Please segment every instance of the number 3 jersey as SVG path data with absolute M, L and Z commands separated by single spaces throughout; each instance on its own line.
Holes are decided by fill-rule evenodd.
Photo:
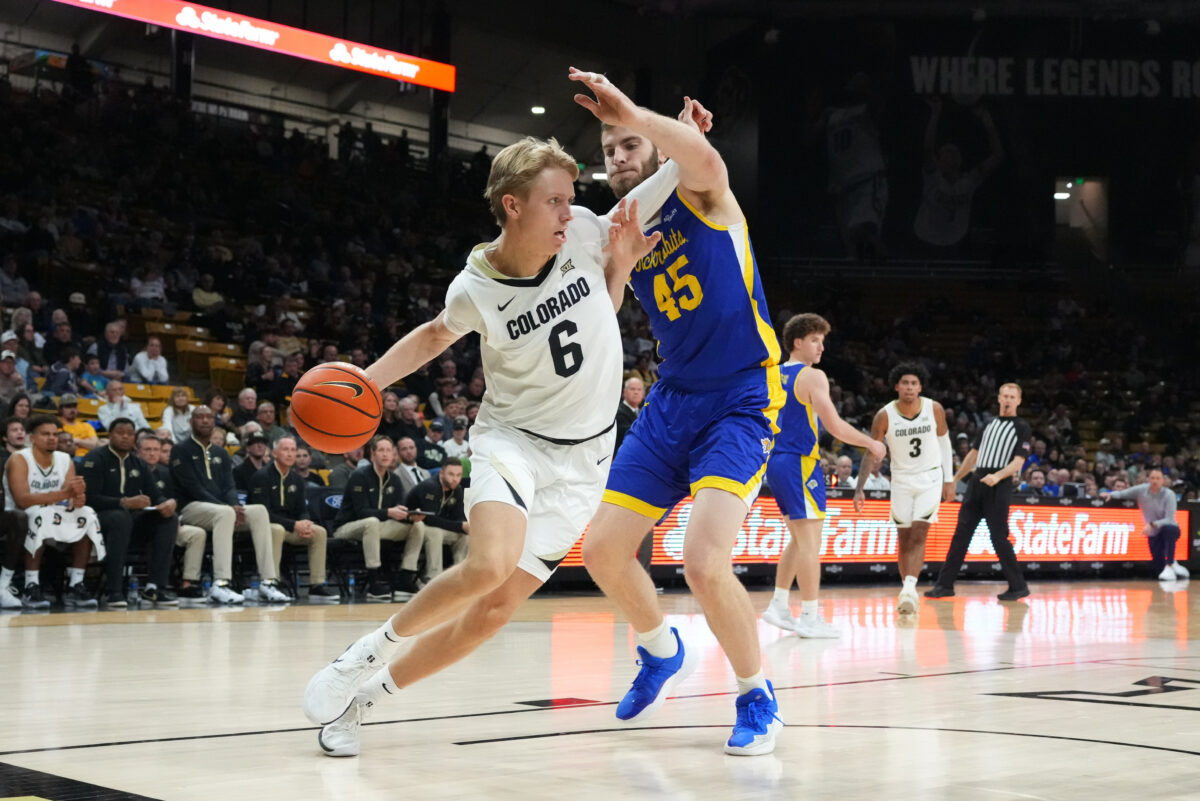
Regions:
M 472 331 L 479 332 L 486 389 L 477 420 L 485 424 L 500 424 L 550 439 L 581 440 L 600 434 L 613 423 L 620 392 L 624 356 L 618 325 L 606 284 L 602 248 L 607 243 L 607 228 L 593 212 L 573 207 L 574 218 L 567 228 L 565 245 L 534 277 L 510 279 L 491 267 L 484 252 L 491 244 L 476 245 L 465 267 L 448 288 L 444 317 L 447 328 L 460 336 Z
M 745 220 L 733 226 L 714 225 L 675 191 L 661 207 L 661 218 L 652 229 L 662 232 L 662 241 L 635 265 L 631 280 L 632 288 L 648 314 L 658 349 L 660 378 L 681 391 L 708 391 L 765 379 L 774 404 L 783 403 L 777 368 L 781 352 L 773 330 Z
M 941 454 L 937 441 L 937 425 L 933 410 L 933 402 L 922 395 L 919 399 L 921 404 L 920 411 L 912 418 L 907 418 L 898 411 L 895 400 L 885 406 L 888 422 L 884 440 L 889 452 L 892 483 L 914 488 L 923 488 L 950 480 L 950 476 L 942 477 Z

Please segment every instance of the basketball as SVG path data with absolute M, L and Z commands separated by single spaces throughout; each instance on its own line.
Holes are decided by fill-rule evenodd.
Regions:
M 382 412 L 381 394 L 375 383 L 363 370 L 352 364 L 343 362 L 329 362 L 312 368 L 303 374 L 293 390 L 290 411 L 290 421 L 301 438 L 311 446 L 326 453 L 341 454 L 366 444 L 377 429 Z

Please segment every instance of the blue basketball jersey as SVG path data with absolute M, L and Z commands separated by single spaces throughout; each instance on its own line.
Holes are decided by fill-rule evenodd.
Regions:
M 774 451 L 801 455 L 820 459 L 819 446 L 820 421 L 811 406 L 800 401 L 797 392 L 797 383 L 802 371 L 809 366 L 798 362 L 788 362 L 780 367 L 781 379 L 786 395 L 786 401 L 780 414 L 779 423 L 781 430 L 775 440 Z
M 711 223 L 676 192 L 662 206 L 660 221 L 649 230 L 663 233 L 659 245 L 637 263 L 631 276 L 632 288 L 647 312 L 658 347 L 660 378 L 682 390 L 707 391 L 754 381 L 765 381 L 772 399 L 781 395 L 777 369 L 781 353 L 772 326 L 745 221 L 726 227 Z

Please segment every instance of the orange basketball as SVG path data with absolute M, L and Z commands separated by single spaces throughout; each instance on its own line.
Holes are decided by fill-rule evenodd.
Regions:
M 381 393 L 373 379 L 357 366 L 344 362 L 329 362 L 310 369 L 301 376 L 292 393 L 289 420 L 302 439 L 312 447 L 328 453 L 341 454 L 366 444 L 377 430 L 382 411 Z

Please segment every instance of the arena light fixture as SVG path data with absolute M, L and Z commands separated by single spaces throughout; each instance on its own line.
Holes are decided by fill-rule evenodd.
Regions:
M 533 105 L 530 110 L 532 114 L 537 115 L 543 115 L 546 110 L 544 106 L 538 105 Z
M 456 68 L 452 65 L 420 58 L 273 22 L 178 0 L 53 0 L 58 3 L 130 19 L 343 68 L 364 72 L 449 92 L 455 91 Z
M 1067 192 L 1058 192 L 1054 193 L 1054 200 L 1067 200 L 1071 198 L 1071 194 Z
M 593 172 L 591 178 L 595 181 L 607 181 L 607 174 L 603 172 Z

